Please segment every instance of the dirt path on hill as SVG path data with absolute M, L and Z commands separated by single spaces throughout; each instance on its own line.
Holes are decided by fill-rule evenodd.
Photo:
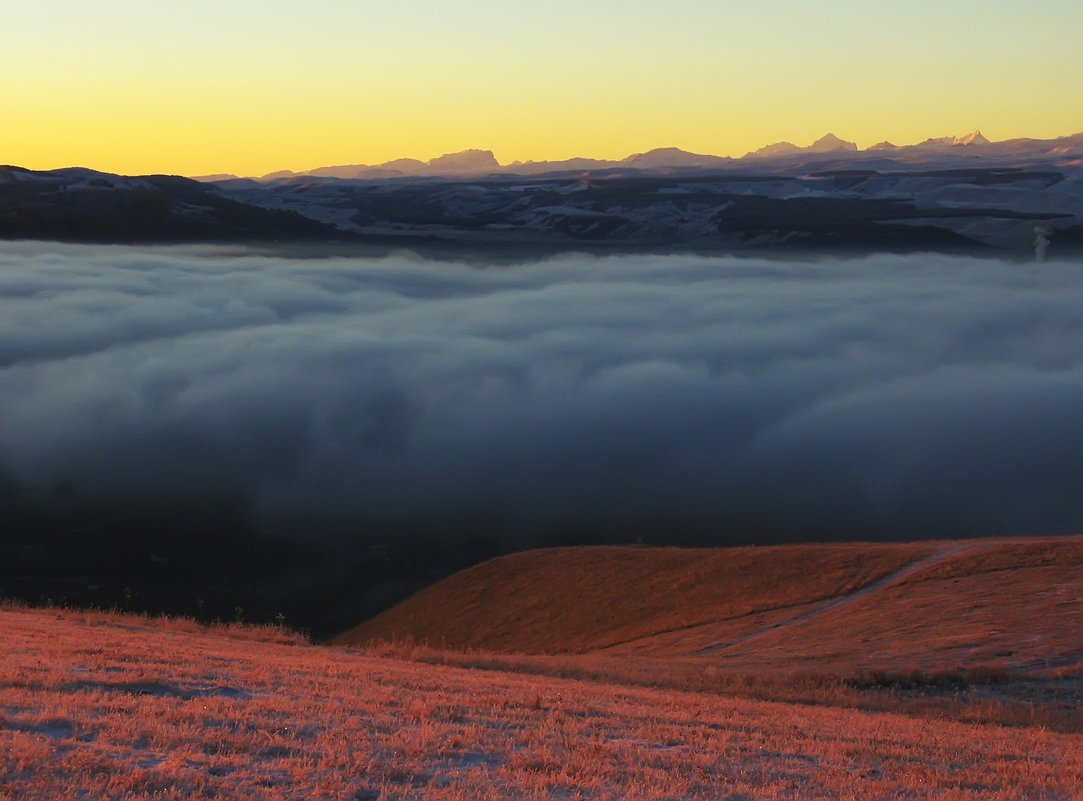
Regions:
M 852 604 L 877 591 L 900 584 L 921 572 L 962 555 L 988 549 L 991 544 L 984 542 L 966 542 L 942 548 L 905 566 L 850 593 L 827 600 L 812 609 L 764 628 L 758 629 L 735 638 L 711 645 L 693 652 L 697 656 L 713 654 L 731 647 L 743 644 L 784 627 L 796 625 Z

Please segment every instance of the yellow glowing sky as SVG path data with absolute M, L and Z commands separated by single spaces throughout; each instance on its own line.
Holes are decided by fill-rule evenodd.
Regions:
M 242 174 L 434 156 L 471 147 L 491 149 L 501 162 L 585 156 L 614 159 L 662 145 L 732 156 L 781 139 L 805 145 L 829 130 L 864 147 L 885 139 L 901 144 L 980 128 L 988 138 L 1051 137 L 1083 131 L 1083 3 L 1078 0 L 822 0 L 666 0 L 442 0 L 367 2 L 357 0 L 5 0 L 0 27 L 0 162 L 40 169 L 79 165 L 120 173 Z

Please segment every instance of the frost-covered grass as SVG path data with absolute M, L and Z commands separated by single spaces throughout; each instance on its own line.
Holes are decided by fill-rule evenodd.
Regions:
M 1023 727 L 968 724 L 887 713 L 773 702 L 723 695 L 421 663 L 308 645 L 296 639 L 288 644 L 142 619 L 44 610 L 0 610 L 0 795 L 4 799 L 433 799 L 725 799 L 1069 799 L 1083 796 L 1083 735 Z
M 1083 734 L 1083 675 L 1077 670 L 1056 669 L 1034 673 L 978 664 L 950 669 L 930 670 L 900 666 L 892 670 L 855 670 L 839 672 L 812 664 L 799 670 L 748 671 L 719 659 L 664 659 L 631 655 L 610 656 L 604 654 L 547 656 L 497 653 L 480 650 L 457 651 L 437 649 L 408 640 L 375 643 L 361 648 L 358 653 L 430 664 L 631 686 L 879 712 L 889 712 L 934 720 L 985 723 Z

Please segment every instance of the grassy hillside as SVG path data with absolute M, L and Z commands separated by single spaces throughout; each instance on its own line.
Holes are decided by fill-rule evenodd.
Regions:
M 928 554 L 928 545 L 813 545 L 719 549 L 654 548 L 611 546 L 559 548 L 531 551 L 498 558 L 452 576 L 335 639 L 340 645 L 403 637 L 455 649 L 468 647 L 523 653 L 557 653 L 593 651 L 668 632 L 724 620 L 734 620 L 765 611 L 796 606 L 852 592 Z
M 336 644 L 355 645 L 401 639 L 450 650 L 474 649 L 505 654 L 568 654 L 709 659 L 725 668 L 747 670 L 816 670 L 851 674 L 863 670 L 941 670 L 984 665 L 1015 671 L 1055 669 L 1070 675 L 1083 661 L 1083 536 L 1057 539 L 987 540 L 909 544 L 798 545 L 763 548 L 701 549 L 598 547 L 539 550 L 496 559 L 450 577 L 336 638 Z
M 715 692 L 689 692 L 422 664 L 309 645 L 271 630 L 207 629 L 190 623 L 78 612 L 0 608 L 0 798 L 4 801 L 265 799 L 349 799 L 368 801 L 564 798 L 586 801 L 849 799 L 1070 799 L 1083 794 L 1083 734 L 1051 731 L 1043 722 L 1022 726 L 978 725 L 877 711 L 750 700 Z

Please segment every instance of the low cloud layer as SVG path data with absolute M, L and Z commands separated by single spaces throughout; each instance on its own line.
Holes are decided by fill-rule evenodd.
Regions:
M 429 261 L 410 255 L 378 259 L 283 259 L 234 252 L 7 245 L 0 252 L 0 476 L 14 493 L 44 498 L 60 487 L 86 501 L 196 503 L 208 495 L 242 497 L 265 532 L 289 536 L 378 539 L 391 532 L 504 537 L 518 544 L 563 540 L 761 542 L 820 537 L 912 537 L 1083 531 L 1083 266 L 1062 262 L 1032 266 L 939 256 L 882 256 L 843 261 L 791 262 L 681 256 L 564 257 L 497 268 Z

